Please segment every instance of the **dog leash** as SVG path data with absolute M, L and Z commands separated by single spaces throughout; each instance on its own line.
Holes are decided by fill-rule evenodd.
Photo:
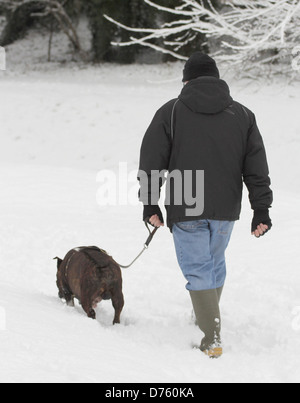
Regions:
M 142 255 L 149 247 L 149 246 L 152 241 L 154 236 L 159 228 L 160 227 L 156 227 L 151 233 L 151 231 L 147 222 L 145 220 L 145 223 L 146 227 L 149 232 L 149 236 L 146 241 L 144 245 L 143 249 L 139 254 L 132 262 L 132 263 L 126 266 L 118 264 L 121 268 L 126 269 L 131 267 Z

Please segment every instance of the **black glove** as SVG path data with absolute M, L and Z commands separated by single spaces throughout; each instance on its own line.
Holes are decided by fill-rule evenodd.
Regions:
M 253 234 L 253 232 L 258 229 L 256 228 L 261 224 L 263 224 L 268 226 L 268 230 L 265 231 L 261 236 L 265 235 L 272 227 L 272 222 L 269 215 L 269 210 L 267 209 L 263 210 L 255 210 L 254 213 L 254 217 L 252 221 L 252 227 L 251 229 Z
M 143 221 L 145 222 L 145 221 L 151 225 L 152 225 L 149 220 L 154 215 L 158 215 L 159 218 L 162 223 L 164 223 L 164 221 L 162 213 L 160 207 L 157 205 L 144 205 Z

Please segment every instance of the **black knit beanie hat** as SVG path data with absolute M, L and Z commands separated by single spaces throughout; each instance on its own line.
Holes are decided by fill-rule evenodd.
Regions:
M 220 78 L 220 74 L 216 64 L 215 60 L 209 56 L 198 51 L 193 54 L 186 63 L 183 73 L 183 82 L 187 82 L 202 76 L 212 76 L 216 78 Z

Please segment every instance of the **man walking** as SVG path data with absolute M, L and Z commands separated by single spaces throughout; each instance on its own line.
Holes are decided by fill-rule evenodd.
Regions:
M 266 234 L 273 226 L 268 212 L 273 200 L 266 154 L 262 138 L 256 123 L 255 115 L 248 109 L 231 98 L 229 87 L 221 78 L 215 60 L 197 51 L 190 57 L 185 66 L 183 76 L 184 87 L 178 99 L 172 100 L 159 109 L 146 133 L 141 147 L 140 168 L 140 198 L 144 205 L 144 219 L 156 227 L 164 226 L 163 215 L 158 205 L 161 187 L 163 183 L 161 172 L 169 171 L 169 176 L 176 178 L 175 172 L 180 173 L 183 179 L 188 171 L 191 180 L 183 180 L 183 186 L 176 186 L 176 180 L 170 180 L 168 185 L 167 224 L 173 234 L 178 261 L 187 282 L 186 287 L 190 294 L 198 325 L 204 335 L 199 349 L 212 358 L 222 356 L 221 331 L 221 318 L 219 305 L 226 276 L 225 252 L 230 240 L 235 221 L 240 218 L 243 185 L 243 181 L 248 188 L 250 201 L 254 214 L 251 230 L 252 234 L 258 238 Z M 199 211 L 199 197 L 195 197 L 201 177 L 198 172 L 205 174 L 202 189 L 204 204 Z M 188 194 L 192 196 L 196 208 L 191 209 L 191 197 L 187 198 Z M 179 188 L 182 194 L 178 195 Z

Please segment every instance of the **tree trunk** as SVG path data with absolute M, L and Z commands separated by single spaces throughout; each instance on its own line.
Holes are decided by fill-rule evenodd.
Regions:
M 128 19 L 128 15 L 130 11 L 129 4 L 131 0 L 90 0 L 88 7 L 87 12 L 89 18 L 92 35 L 92 48 L 94 55 L 94 60 L 97 62 L 105 61 L 112 62 L 132 62 L 132 49 L 123 49 L 111 46 L 111 42 L 115 40 L 124 38 L 124 33 L 117 27 L 112 24 L 104 18 L 103 14 L 113 15 L 120 19 Z
M 125 42 L 130 40 L 131 34 L 106 20 L 103 16 L 105 14 L 121 22 L 126 25 L 137 28 L 141 28 L 150 27 L 156 24 L 157 14 L 152 8 L 147 5 L 141 0 L 90 0 L 88 8 L 88 13 L 92 35 L 92 45 L 94 56 L 94 61 L 99 62 L 104 61 L 122 63 L 133 63 L 146 52 L 154 53 L 139 46 L 129 47 L 124 47 L 112 46 L 110 42 Z

